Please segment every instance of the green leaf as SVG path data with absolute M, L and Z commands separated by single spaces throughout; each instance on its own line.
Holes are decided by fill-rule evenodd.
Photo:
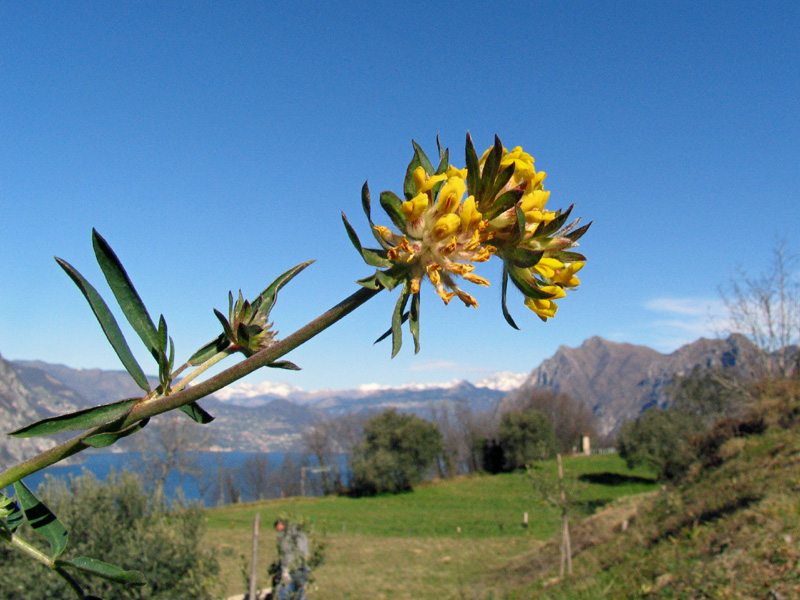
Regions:
M 588 230 L 593 223 L 591 222 L 565 235 L 566 238 L 574 242 L 581 238 Z
M 449 165 L 449 150 L 445 149 L 442 153 L 440 147 L 440 162 L 438 167 L 436 170 L 435 174 L 440 174 L 445 173 Z
M 517 223 L 517 232 L 521 240 L 525 235 L 526 221 L 526 217 L 519 205 L 515 205 L 515 212 Z
M 417 189 L 413 177 L 414 170 L 422 164 L 419 154 L 415 150 L 415 152 L 407 168 L 404 179 L 403 192 L 406 200 L 411 200 L 417 193 Z M 427 172 L 431 174 L 432 170 Z
M 391 327 L 386 331 L 373 342 L 374 345 L 382 341 L 392 335 L 392 329 Z M 406 311 L 401 318 L 403 323 L 409 318 L 410 312 Z
M 536 237 L 549 236 L 557 232 L 564 224 L 567 220 L 574 206 L 574 204 L 567 208 L 565 212 L 557 211 L 555 219 L 536 232 Z
M 35 532 L 43 536 L 50 544 L 52 558 L 57 558 L 65 549 L 68 539 L 68 533 L 66 529 L 49 508 L 38 499 L 21 480 L 13 483 L 16 496 L 27 520 Z
M 530 268 L 536 265 L 542 259 L 544 252 L 542 251 L 537 251 L 524 248 L 516 248 L 506 255 L 506 257 L 514 266 L 521 268 Z
M 380 196 L 380 203 L 396 227 L 403 231 L 407 230 L 407 219 L 401 208 L 402 201 L 392 191 L 383 191 Z
M 8 497 L 0 491 L 0 496 L 3 500 L 3 508 L 6 513 L 5 517 L 5 523 L 7 530 L 13 533 L 24 520 L 24 515 L 19 505 L 14 498 Z
M 513 175 L 515 168 L 513 164 L 507 167 L 502 171 L 499 174 L 493 185 L 485 191 L 483 200 L 485 205 L 493 200 L 504 186 L 506 185 Z
M 300 367 L 289 361 L 276 361 L 266 365 L 267 367 L 272 368 L 276 368 L 288 370 L 292 370 L 297 371 L 302 370 Z
M 410 296 L 410 283 L 406 282 L 404 286 L 394 310 L 392 320 L 392 352 L 391 357 L 394 358 L 400 350 L 402 343 L 402 326 L 405 308 Z
M 178 408 L 195 421 L 201 424 L 207 424 L 213 421 L 214 417 L 207 412 L 196 402 L 193 402 Z
M 433 166 L 431 162 L 419 144 L 412 140 L 412 145 L 418 157 L 419 163 L 421 164 L 428 174 L 433 174 L 434 170 Z
M 84 438 L 83 443 L 96 448 L 108 447 L 120 439 L 127 437 L 140 430 L 146 426 L 150 419 L 144 419 L 131 426 L 120 431 L 100 433 Z
M 371 218 L 371 198 L 367 182 L 365 182 L 362 187 L 362 207 L 367 218 L 372 234 L 378 243 L 386 250 L 390 249 L 392 247 L 390 243 L 381 236 L 375 229 L 374 223 Z
M 223 328 L 224 335 L 226 336 L 228 340 L 233 341 L 235 338 L 233 330 L 232 331 L 231 326 L 227 319 L 221 312 L 216 309 L 213 309 L 215 315 L 219 321 Z
M 361 256 L 364 261 L 369 265 L 382 268 L 391 266 L 392 262 L 385 257 L 383 252 L 378 250 L 368 249 L 363 248 L 357 235 L 344 214 L 342 212 L 342 218 L 349 237 L 354 246 Z
M 229 347 L 230 343 L 226 336 L 223 334 L 196 351 L 188 361 L 191 366 L 196 366 L 201 364 Z
M 97 231 L 92 229 L 92 239 L 96 258 L 113 293 L 128 322 L 154 357 L 158 357 L 157 352 L 158 335 L 156 328 L 135 288 L 118 258 L 106 241 Z
M 116 321 L 103 299 L 85 278 L 67 262 L 56 257 L 57 262 L 79 288 L 88 302 L 107 338 L 117 355 L 128 372 L 140 388 L 147 392 L 151 390 L 142 370 L 134 358 Z
M 259 311 L 269 313 L 274 305 L 276 300 L 278 291 L 288 283 L 292 279 L 315 261 L 311 260 L 299 264 L 286 271 L 278 277 L 263 291 L 257 296 L 256 301 L 260 302 Z
M 506 192 L 496 199 L 492 205 L 483 214 L 483 218 L 490 220 L 509 209 L 518 203 L 524 192 L 521 190 L 513 189 Z
M 409 316 L 409 328 L 413 338 L 415 347 L 415 355 L 419 352 L 420 348 L 419 335 L 420 298 L 420 293 L 418 292 L 412 295 L 410 310 L 408 314 Z
M 480 180 L 480 172 L 479 159 L 475 150 L 471 135 L 467 132 L 465 155 L 466 166 L 468 170 L 467 179 L 468 195 L 474 195 L 477 202 Z
M 571 251 L 552 251 L 548 252 L 549 257 L 550 256 L 565 263 L 568 263 L 578 261 L 587 261 L 586 257 L 582 254 L 577 252 Z
M 15 437 L 30 437 L 53 434 L 68 431 L 83 430 L 112 422 L 126 415 L 141 398 L 133 398 L 80 410 L 69 414 L 47 418 L 21 428 L 8 434 Z
M 515 329 L 520 330 L 520 329 L 516 324 L 510 314 L 507 307 L 507 293 L 509 272 L 507 267 L 504 262 L 502 277 L 501 302 L 502 313 L 507 323 Z
M 487 195 L 488 191 L 492 188 L 499 169 L 503 147 L 498 136 L 495 136 L 495 142 L 484 164 L 483 172 L 479 182 L 478 193 L 475 198 L 479 206 L 483 204 L 482 200 Z
M 114 565 L 96 559 L 84 557 L 79 557 L 71 559 L 58 559 L 55 566 L 73 568 L 85 573 L 91 574 L 113 582 L 134 585 L 144 585 L 146 581 L 143 574 L 137 571 L 127 571 Z
M 507 269 L 512 281 L 519 290 L 527 297 L 537 299 L 551 299 L 553 295 L 543 291 L 521 277 L 517 271 L 513 268 Z

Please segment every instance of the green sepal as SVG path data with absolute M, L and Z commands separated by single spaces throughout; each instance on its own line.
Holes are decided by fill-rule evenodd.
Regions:
M 515 329 L 520 330 L 511 316 L 507 306 L 507 294 L 509 271 L 505 263 L 504 263 L 503 267 L 501 291 L 501 303 L 502 313 L 507 323 Z
M 530 268 L 536 265 L 540 261 L 544 254 L 544 251 L 537 251 L 524 248 L 516 248 L 504 256 L 510 263 L 519 268 Z
M 563 236 L 574 242 L 581 238 L 585 234 L 592 224 L 591 222 Z
M 567 220 L 575 204 L 571 205 L 562 213 L 561 210 L 557 211 L 556 216 L 553 220 L 541 229 L 536 231 L 536 237 L 549 236 L 559 231 L 563 226 Z
M 492 188 L 498 172 L 502 155 L 503 146 L 496 134 L 495 141 L 484 164 L 483 172 L 479 181 L 477 193 L 475 199 L 478 206 L 483 205 L 483 200 L 487 195 L 488 191 Z
M 102 298 L 96 290 L 77 270 L 64 260 L 56 257 L 57 262 L 78 287 L 86 298 L 106 337 L 125 368 L 139 387 L 146 392 L 150 391 L 149 384 L 141 368 L 133 356 L 127 343 L 113 315 Z
M 447 149 L 443 149 L 440 140 L 439 136 L 437 133 L 436 139 L 437 147 L 440 159 L 440 161 L 443 159 L 448 151 Z
M 547 255 L 562 262 L 567 263 L 579 261 L 587 261 L 586 257 L 582 254 L 577 252 L 571 251 L 549 251 Z
M 422 166 L 429 175 L 434 173 L 434 168 L 432 163 L 427 156 L 424 151 L 419 144 L 412 140 L 412 145 L 414 149 L 420 165 Z
M 402 327 L 404 312 L 410 296 L 410 282 L 407 281 L 405 284 L 395 307 L 392 318 L 392 352 L 391 357 L 394 358 L 400 350 L 402 343 Z
M 296 371 L 303 370 L 299 366 L 289 361 L 284 360 L 282 361 L 276 361 L 265 365 L 270 368 L 276 368 L 288 370 L 292 370 Z
M 419 166 L 421 166 L 420 158 L 417 152 L 415 152 L 407 168 L 406 173 L 404 178 L 403 191 L 406 200 L 411 200 L 416 194 L 416 186 L 413 179 L 413 171 Z M 426 170 L 429 174 L 431 172 Z
M 44 537 L 50 544 L 52 558 L 56 558 L 61 555 L 67 545 L 68 533 L 64 526 L 45 504 L 40 501 L 27 487 L 22 481 L 18 481 L 13 484 L 17 499 L 24 513 L 25 518 L 35 532 Z
M 407 219 L 401 208 L 402 201 L 397 195 L 390 191 L 385 191 L 380 193 L 380 201 L 381 205 L 396 227 L 403 231 L 407 230 Z
M 517 224 L 517 233 L 520 239 L 524 238 L 525 234 L 526 226 L 526 217 L 519 205 L 515 205 L 515 213 Z
M 406 275 L 405 270 L 394 266 L 386 271 L 378 270 L 373 275 L 356 281 L 361 286 L 374 290 L 382 289 L 393 290 L 401 282 L 406 279 Z
M 509 268 L 508 272 L 512 281 L 519 290 L 527 297 L 537 299 L 549 299 L 553 297 L 552 294 L 543 291 L 521 277 L 515 268 Z
M 213 309 L 213 311 L 223 328 L 223 332 L 227 339 L 232 342 L 235 340 L 235 336 L 230 324 L 225 316 L 217 309 Z
M 415 354 L 419 353 L 420 349 L 419 332 L 420 300 L 420 293 L 418 292 L 412 295 L 410 309 L 408 313 L 409 323 L 409 328 L 413 338 L 415 347 Z
M 386 258 L 386 252 L 382 250 L 364 248 L 361 244 L 359 238 L 347 219 L 344 213 L 342 213 L 342 218 L 349 238 L 354 246 L 361 256 L 364 261 L 371 266 L 380 267 L 378 268 L 390 267 L 393 263 Z
M 97 448 L 107 447 L 113 444 L 118 440 L 129 436 L 145 427 L 150 419 L 144 419 L 131 426 L 120 431 L 114 432 L 109 432 L 101 433 L 86 437 L 82 441 L 86 444 L 92 447 Z
M 224 351 L 230 346 L 230 342 L 226 336 L 223 334 L 201 348 L 192 355 L 188 362 L 192 366 L 197 366 L 219 353 Z
M 262 312 L 269 313 L 274 305 L 276 300 L 278 291 L 283 287 L 297 275 L 315 261 L 311 260 L 299 264 L 286 271 L 278 277 L 263 291 L 259 294 L 253 302 L 253 306 L 258 306 L 258 310 Z
M 496 199 L 483 215 L 483 219 L 490 220 L 516 205 L 519 201 L 524 193 L 523 190 L 513 189 L 506 192 Z
M 6 513 L 4 517 L 5 521 L 5 526 L 8 531 L 13 533 L 22 523 L 24 520 L 24 515 L 18 503 L 14 498 L 5 496 L 1 491 L 0 494 L 0 498 L 2 498 L 2 507 Z
M 91 574 L 113 582 L 132 585 L 144 585 L 146 582 L 144 575 L 140 572 L 131 570 L 127 571 L 114 565 L 96 559 L 85 557 L 79 557 L 71 559 L 58 559 L 55 564 L 58 567 L 74 568 L 84 573 Z
M 14 437 L 33 437 L 71 431 L 87 429 L 112 422 L 126 415 L 141 398 L 133 398 L 118 401 L 113 403 L 88 408 L 64 415 L 47 418 L 21 428 L 8 434 Z
M 125 317 L 153 356 L 156 356 L 158 336 L 156 328 L 134 286 L 118 258 L 106 241 L 94 228 L 92 234 L 92 239 L 95 255 L 99 265 Z
M 371 197 L 366 180 L 362 187 L 362 207 L 369 223 L 372 234 L 384 250 L 390 249 L 393 246 L 379 234 L 375 229 L 375 227 L 371 217 Z
M 378 343 L 389 337 L 392 333 L 392 328 L 390 327 L 380 336 L 373 342 L 373 345 Z M 411 312 L 407 311 L 403 314 L 402 319 L 403 324 L 409 317 Z
M 487 204 L 493 200 L 504 186 L 506 185 L 513 175 L 515 168 L 514 164 L 511 164 L 499 173 L 493 185 L 484 192 L 484 197 L 483 199 Z
M 440 163 L 435 173 L 437 175 L 443 174 L 447 169 L 449 165 L 449 150 L 445 149 L 443 154 L 440 159 Z M 431 190 L 431 198 L 437 198 L 437 197 L 442 186 L 444 185 L 445 181 L 440 181 L 433 186 Z
M 179 409 L 193 420 L 201 424 L 206 424 L 211 423 L 215 418 L 206 411 L 196 402 L 193 402 L 179 407 Z
M 473 195 L 478 200 L 478 192 L 480 188 L 480 169 L 479 160 L 475 150 L 471 136 L 468 131 L 466 138 L 465 156 L 466 168 L 468 169 L 467 180 L 468 195 Z

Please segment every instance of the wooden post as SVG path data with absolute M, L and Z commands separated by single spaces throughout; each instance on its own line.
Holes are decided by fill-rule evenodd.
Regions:
M 257 600 L 257 559 L 258 541 L 260 518 L 260 513 L 256 513 L 254 518 L 253 537 L 252 546 L 251 565 L 248 600 Z
M 573 574 L 572 566 L 571 551 L 566 494 L 563 477 L 563 470 L 561 454 L 557 454 L 557 458 L 559 482 L 561 507 L 562 527 L 561 555 L 560 568 L 560 578 L 564 578 L 565 566 L 566 565 L 568 574 Z

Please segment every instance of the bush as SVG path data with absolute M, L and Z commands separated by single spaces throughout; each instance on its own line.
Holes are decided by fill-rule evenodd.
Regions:
M 390 409 L 368 420 L 364 428 L 364 440 L 354 448 L 350 460 L 350 467 L 352 474 L 350 493 L 357 496 L 410 491 L 422 478 L 432 465 L 434 460 L 442 451 L 442 437 L 436 425 L 412 414 L 403 414 L 394 409 Z
M 71 538 L 64 558 L 84 556 L 97 558 L 128 570 L 137 570 L 143 573 L 147 582 L 144 586 L 129 587 L 104 581 L 98 578 L 87 579 L 87 590 L 105 600 L 183 600 L 210 600 L 219 569 L 216 559 L 203 541 L 203 518 L 201 509 L 177 504 L 167 508 L 163 503 L 155 502 L 144 490 L 140 478 L 128 472 L 110 475 L 107 482 L 100 482 L 93 474 L 87 472 L 66 482 L 51 478 L 36 493 L 66 526 Z M 0 561 L 4 568 L 3 582 L 0 586 L 0 600 L 17 600 L 21 598 L 71 598 L 75 594 L 63 580 L 3 545 L 0 549 Z M 38 537 L 29 530 L 22 533 L 26 539 L 35 543 Z
M 507 412 L 502 416 L 498 431 L 498 442 L 503 451 L 504 467 L 507 471 L 525 467 L 538 460 L 543 460 L 554 457 L 558 449 L 555 432 L 552 422 L 541 412 L 537 410 Z
M 630 469 L 638 465 L 648 465 L 656 470 L 660 479 L 672 480 L 683 474 L 697 456 L 691 440 L 699 431 L 699 424 L 697 419 L 678 410 L 653 407 L 649 409 L 637 419 L 625 422 L 618 433 L 617 446 L 620 456 L 625 459 Z

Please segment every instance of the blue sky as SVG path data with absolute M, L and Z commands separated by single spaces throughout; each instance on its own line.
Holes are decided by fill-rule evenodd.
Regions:
M 339 218 L 344 210 L 365 241 L 370 237 L 360 209 L 360 185 L 400 192 L 413 138 L 434 154 L 437 133 L 459 167 L 468 130 L 481 151 L 497 133 L 508 148 L 520 145 L 534 156 L 552 194 L 548 208 L 576 204 L 575 213 L 595 223 L 581 243 L 588 260 L 579 289 L 560 302 L 558 317 L 544 324 L 513 294 L 509 306 L 522 331 L 509 329 L 499 312 L 499 263 L 489 262 L 477 271 L 494 283 L 486 290 L 465 283 L 481 304 L 476 311 L 454 302 L 446 308 L 428 285 L 422 292 L 422 352 L 415 356 L 409 343 L 393 361 L 387 344 L 371 345 L 387 327 L 396 294 L 386 293 L 289 356 L 305 370 L 298 373 L 261 371 L 247 381 L 280 380 L 311 389 L 484 377 L 498 371 L 528 372 L 563 345 L 577 346 L 592 335 L 669 350 L 713 331 L 708 316 L 720 317 L 717 289 L 741 266 L 753 275 L 765 269 L 777 236 L 797 254 L 800 183 L 800 7 L 797 2 L 693 2 L 342 3 L 6 2 L 0 8 L 0 253 L 0 354 L 9 359 L 43 359 L 76 367 L 120 368 L 84 300 L 53 260 L 55 254 L 75 265 L 101 292 L 105 289 L 91 249 L 91 227 L 96 227 L 118 253 L 153 315 L 164 313 L 182 359 L 219 332 L 211 307 L 225 309 L 229 289 L 252 297 L 281 272 L 304 260 L 318 260 L 282 292 L 272 318 L 285 335 L 356 290 L 354 281 L 371 273 L 351 247 Z M 137 349 L 147 371 L 156 370 Z

